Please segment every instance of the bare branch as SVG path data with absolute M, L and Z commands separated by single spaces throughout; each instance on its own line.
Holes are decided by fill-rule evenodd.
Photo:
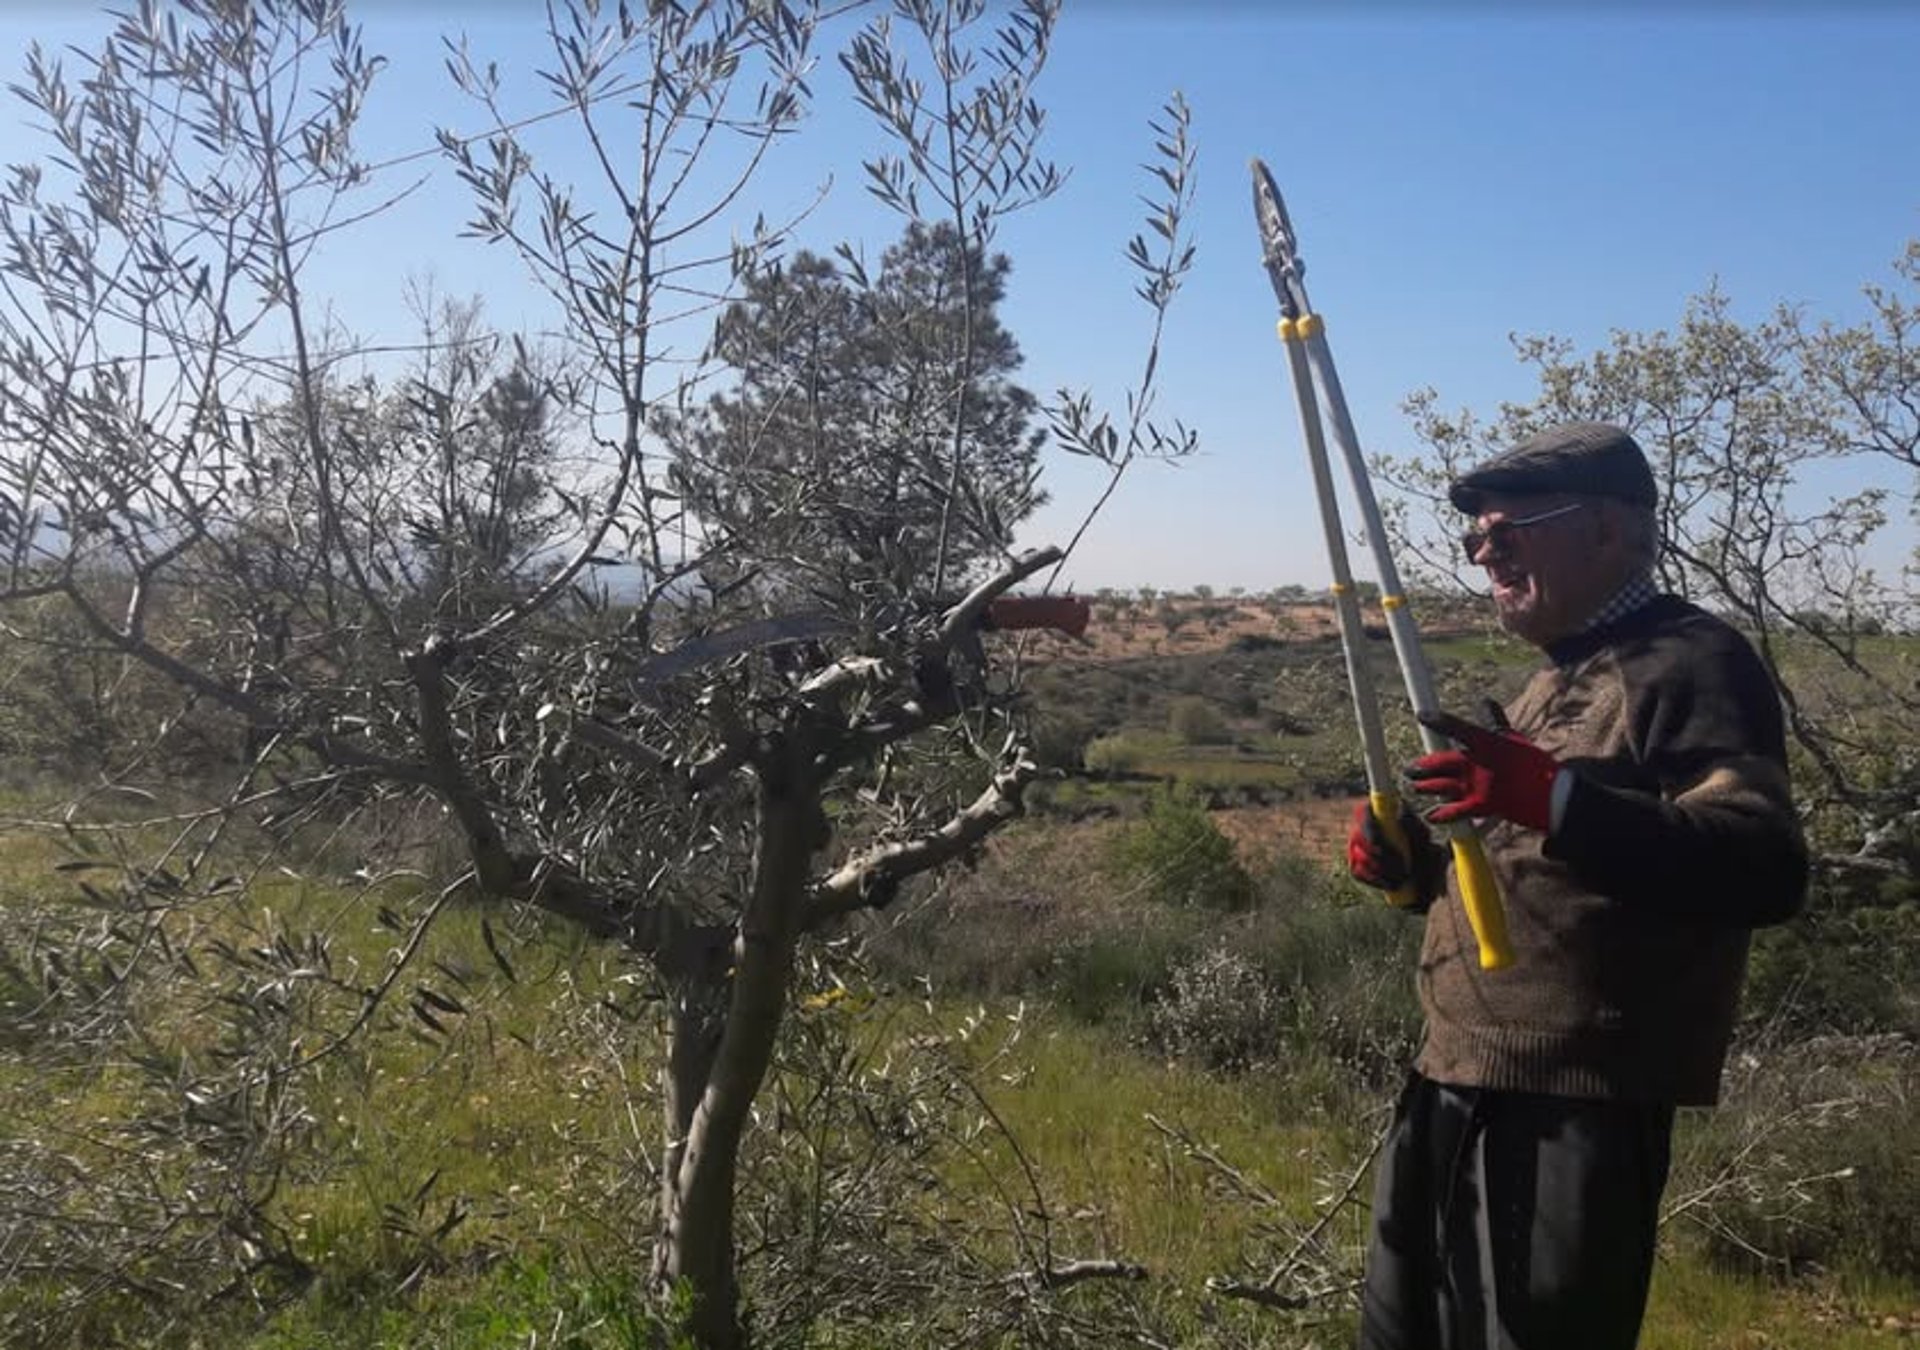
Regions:
M 918 838 L 879 845 L 848 861 L 813 887 L 802 926 L 809 931 L 834 916 L 861 908 L 882 906 L 895 895 L 900 884 L 908 878 L 960 858 L 1007 821 L 1021 813 L 1021 793 L 1040 772 L 1032 760 L 1020 753 L 969 806 L 933 833 Z

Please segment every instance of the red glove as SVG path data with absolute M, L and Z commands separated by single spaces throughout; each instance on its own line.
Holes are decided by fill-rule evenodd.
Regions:
M 1410 810 L 1403 807 L 1398 818 L 1411 858 L 1394 847 L 1374 815 L 1368 800 L 1356 802 L 1346 849 L 1350 875 L 1367 886 L 1393 893 L 1413 882 L 1415 895 L 1412 907 L 1420 911 L 1430 906 L 1445 888 L 1446 857 L 1423 822 Z
M 1562 767 L 1555 758 L 1512 730 L 1492 731 L 1447 713 L 1423 714 L 1419 721 L 1460 744 L 1460 749 L 1431 752 L 1410 765 L 1407 774 L 1414 791 L 1448 799 L 1427 813 L 1427 818 L 1439 825 L 1466 817 L 1497 817 L 1544 833 L 1550 828 L 1552 787 Z

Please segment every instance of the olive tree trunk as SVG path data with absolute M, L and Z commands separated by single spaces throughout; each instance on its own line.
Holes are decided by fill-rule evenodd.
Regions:
M 801 768 L 785 773 L 762 771 L 757 799 L 757 833 L 750 892 L 732 949 L 731 968 L 695 977 L 678 990 L 672 1007 L 666 1089 L 660 1230 L 652 1274 L 662 1288 L 682 1283 L 691 1297 L 690 1332 L 703 1350 L 738 1350 L 748 1343 L 740 1315 L 733 1218 L 739 1155 L 752 1104 L 766 1077 L 786 1002 L 812 854 L 821 834 L 818 783 Z

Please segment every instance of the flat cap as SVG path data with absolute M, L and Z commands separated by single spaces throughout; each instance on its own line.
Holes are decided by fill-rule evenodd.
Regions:
M 1477 466 L 1452 483 L 1448 495 L 1454 506 L 1467 514 L 1479 514 L 1485 495 L 1494 493 L 1524 496 L 1565 493 L 1610 497 L 1647 506 L 1657 503 L 1657 489 L 1646 456 L 1631 435 L 1621 427 L 1599 422 L 1571 422 L 1546 429 Z

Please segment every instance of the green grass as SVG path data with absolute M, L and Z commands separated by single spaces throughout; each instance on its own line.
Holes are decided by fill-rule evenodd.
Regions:
M 1055 1209 L 1086 1214 L 1083 1225 L 1108 1253 L 1142 1261 L 1184 1287 L 1231 1267 L 1256 1224 L 1254 1212 L 1221 1207 L 1200 1166 L 1181 1156 L 1179 1147 L 1148 1123 L 1149 1116 L 1192 1134 L 1227 1157 L 1238 1158 L 1261 1184 L 1296 1203 L 1295 1216 L 1305 1213 L 1315 1178 L 1315 1155 L 1332 1149 L 1342 1162 L 1353 1145 L 1322 1125 L 1288 1119 L 1283 1087 L 1271 1079 L 1224 1079 L 1147 1057 L 1094 1028 L 1042 1016 L 1019 1050 L 1025 1071 L 990 1094 L 1051 1190 Z
M 1894 1345 L 1911 1345 L 1920 1332 L 1920 1290 L 1896 1283 L 1848 1276 L 1830 1278 L 1792 1287 L 1717 1272 L 1683 1246 L 1669 1241 L 1656 1271 L 1638 1350 L 1862 1350 L 1885 1350 Z
M 1144 758 L 1139 763 L 1138 772 L 1196 788 L 1224 790 L 1251 786 L 1291 792 L 1304 785 L 1304 776 L 1299 765 L 1280 755 L 1266 754 L 1235 754 L 1230 752 L 1211 754 L 1187 753 L 1161 758 Z
M 1194 1161 L 1145 1122 L 1150 1112 L 1170 1126 L 1185 1128 L 1253 1182 L 1283 1198 L 1295 1220 L 1306 1217 L 1363 1152 L 1388 1102 L 1332 1118 L 1317 1109 L 1309 1085 L 1325 1068 L 1305 1063 L 1226 1080 L 1144 1058 L 1099 1030 L 1042 1020 L 1023 1045 L 1029 1074 L 992 1095 L 1044 1177 L 1052 1179 L 1055 1210 L 1087 1215 L 1082 1227 L 1106 1249 L 1146 1264 L 1164 1290 L 1160 1309 L 1196 1345 L 1217 1316 L 1239 1315 L 1203 1293 L 1207 1277 L 1236 1271 L 1243 1257 L 1275 1255 L 1253 1207 L 1232 1197 L 1220 1174 Z M 1788 1284 L 1715 1269 L 1689 1231 L 1677 1228 L 1664 1234 L 1641 1347 L 1650 1350 L 1810 1350 L 1815 1346 L 1882 1350 L 1920 1335 L 1920 1284 L 1845 1272 Z M 1364 1216 L 1357 1208 L 1347 1211 L 1334 1228 L 1335 1240 L 1353 1249 L 1364 1241 Z M 1892 1333 L 1888 1318 L 1907 1330 Z

